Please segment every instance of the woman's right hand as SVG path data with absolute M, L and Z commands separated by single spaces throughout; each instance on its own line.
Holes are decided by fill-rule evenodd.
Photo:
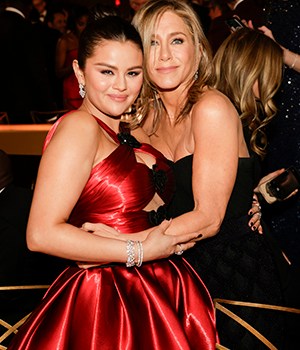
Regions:
M 258 28 L 262 33 L 263 31 L 263 33 L 274 41 L 276 42 L 276 41 L 271 30 L 267 27 L 266 26 L 262 26 Z
M 193 247 L 196 243 L 195 241 L 198 237 L 200 233 L 188 233 L 177 235 L 170 235 L 166 234 L 166 230 L 170 227 L 171 221 L 164 220 L 161 224 L 151 231 L 146 239 L 143 243 L 144 251 L 144 261 L 150 261 L 169 257 L 171 255 L 181 253 Z

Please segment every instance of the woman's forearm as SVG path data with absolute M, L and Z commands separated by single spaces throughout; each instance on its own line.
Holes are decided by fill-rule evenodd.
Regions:
M 284 62 L 289 68 L 293 69 L 298 72 L 300 72 L 300 59 L 299 55 L 281 46 L 283 50 L 283 54 Z

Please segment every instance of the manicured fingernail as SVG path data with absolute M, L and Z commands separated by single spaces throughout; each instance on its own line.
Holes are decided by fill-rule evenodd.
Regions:
M 252 222 L 250 222 L 250 226 L 253 226 L 255 224 Z
M 255 231 L 257 229 L 256 226 L 252 226 L 252 230 Z
M 199 238 L 203 237 L 203 234 L 200 234 L 196 237 Z
M 253 214 L 252 210 L 251 212 L 250 210 L 249 215 L 252 216 Z

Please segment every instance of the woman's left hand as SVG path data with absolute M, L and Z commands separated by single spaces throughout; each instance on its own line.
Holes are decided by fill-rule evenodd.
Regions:
M 118 231 L 113 228 L 101 223 L 97 223 L 97 224 L 87 222 L 82 225 L 81 229 L 92 234 L 103 237 L 116 239 L 125 240 L 125 236 L 124 238 Z M 76 262 L 77 266 L 85 269 L 89 268 L 102 265 L 106 263 L 104 262 L 97 262 L 93 263 L 89 262 Z
M 101 237 L 111 238 L 123 240 L 126 240 L 122 234 L 113 228 L 104 224 L 100 223 L 92 223 L 86 222 L 81 227 L 83 230 Z

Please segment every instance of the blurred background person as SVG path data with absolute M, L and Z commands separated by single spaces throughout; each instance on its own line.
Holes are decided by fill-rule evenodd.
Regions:
M 207 34 L 207 38 L 210 44 L 212 50 L 213 56 L 219 47 L 222 43 L 231 33 L 229 26 L 226 24 L 225 20 L 233 16 L 232 12 L 228 6 L 226 0 L 210 0 L 208 6 L 209 10 L 210 24 Z
M 202 0 L 190 0 L 188 1 L 196 13 L 199 18 L 201 25 L 205 34 L 207 34 L 210 24 L 209 9 L 208 5 L 208 1 Z
M 32 4 L 33 6 L 31 15 L 37 20 L 38 20 L 43 23 L 47 14 L 47 1 L 43 0 L 32 0 Z
M 242 19 L 247 20 L 245 21 L 251 20 L 256 27 L 261 25 L 264 24 L 264 10 L 263 6 L 264 2 L 263 0 L 227 0 L 228 5 L 231 10 L 232 10 L 233 14 L 233 15 L 237 16 Z
M 132 19 L 135 14 L 148 0 L 129 0 L 130 14 L 130 18 Z
M 266 11 L 266 25 L 272 32 L 275 39 L 279 44 L 293 53 L 293 59 L 289 65 L 285 64 L 284 78 L 280 88 L 275 98 L 278 108 L 277 116 L 268 127 L 267 132 L 269 140 L 268 153 L 264 162 L 264 169 L 266 173 L 278 167 L 288 167 L 293 165 L 300 171 L 300 76 L 299 71 L 295 70 L 296 66 L 292 66 L 296 59 L 300 60 L 300 28 L 299 24 L 300 6 L 300 0 L 295 1 L 287 1 L 281 2 L 269 1 Z M 290 260 L 300 268 L 300 198 L 299 193 L 294 197 L 285 202 L 274 203 L 268 212 L 266 218 L 281 246 L 286 252 Z
M 78 84 L 73 69 L 72 64 L 74 59 L 77 59 L 79 39 L 81 33 L 86 26 L 89 12 L 87 7 L 83 6 L 76 6 L 71 9 L 68 20 L 68 31 L 59 38 L 56 49 L 55 65 L 56 75 L 58 79 L 62 79 L 63 89 L 63 108 L 70 110 L 79 108 L 82 102 L 82 98 L 79 94 Z
M 42 37 L 42 42 L 44 46 L 45 53 L 49 78 L 49 82 L 51 86 L 53 96 L 55 100 L 57 110 L 58 109 L 63 109 L 63 96 L 62 79 L 58 78 L 56 74 L 55 66 L 56 58 L 56 49 L 58 41 L 62 35 L 66 33 L 67 29 L 67 16 L 64 8 L 59 4 L 53 5 L 48 8 L 46 17 L 45 18 L 43 31 L 41 31 Z
M 65 11 L 64 8 L 58 5 L 54 5 L 49 8 L 49 9 L 45 18 L 45 24 L 50 28 L 58 31 L 62 34 L 66 33 L 67 25 L 67 16 Z
M 129 0 L 129 4 L 130 6 L 133 11 L 133 13 L 135 13 L 149 0 Z
M 268 1 L 266 7 L 266 25 L 271 31 L 271 33 L 264 29 L 265 34 L 270 35 L 279 43 L 284 50 L 284 57 L 285 65 L 283 81 L 275 98 L 276 103 L 278 110 L 276 117 L 269 125 L 267 130 L 266 130 L 269 142 L 267 155 L 263 163 L 264 172 L 267 173 L 279 167 L 287 167 L 294 165 L 300 172 L 300 68 L 299 64 L 300 58 L 300 28 L 299 24 L 300 8 L 300 0 L 288 0 L 286 1 Z M 276 202 L 271 206 L 265 210 L 264 215 L 265 219 L 271 228 L 274 236 L 291 261 L 293 274 L 291 278 L 298 286 L 289 290 L 290 294 L 290 299 L 294 307 L 300 308 L 299 292 L 300 288 L 300 194 L 298 193 L 287 201 Z M 300 323 L 299 316 L 296 314 L 289 324 L 290 344 L 288 349 L 292 349 L 297 342 L 299 335 Z
M 1 78 L 0 93 L 0 110 L 7 112 L 11 123 L 31 123 L 30 110 L 47 110 L 54 109 L 55 105 L 49 83 L 46 61 L 41 44 L 33 26 L 28 19 L 32 6 L 31 0 L 10 0 L 6 2 L 6 7 L 0 14 L 0 49 L 2 54 L 0 56 L 0 74 Z

